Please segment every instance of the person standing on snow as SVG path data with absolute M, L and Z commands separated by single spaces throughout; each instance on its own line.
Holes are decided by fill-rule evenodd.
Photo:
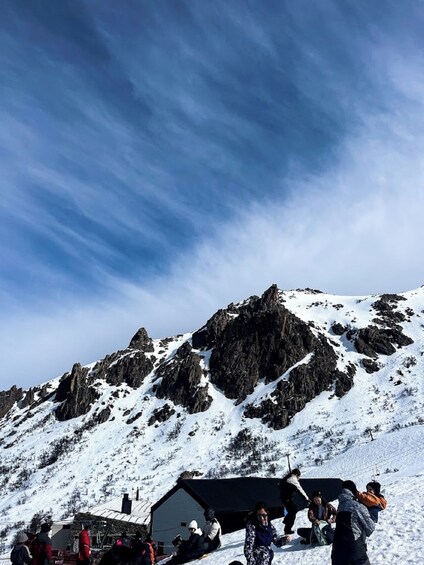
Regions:
M 31 565 L 32 559 L 28 548 L 24 543 L 28 541 L 28 537 L 23 531 L 17 534 L 16 543 L 11 552 L 10 559 L 13 565 Z
M 367 508 L 356 499 L 357 493 L 357 489 L 355 484 L 352 480 L 343 481 L 341 493 L 338 498 L 339 502 L 336 519 L 336 529 L 335 529 L 331 559 L 332 565 L 371 565 L 367 555 L 366 538 L 371 535 L 375 528 L 375 524 L 371 518 Z
M 296 515 L 299 509 L 294 500 L 294 496 L 296 492 L 302 496 L 309 505 L 311 501 L 308 496 L 299 483 L 299 479 L 301 475 L 300 470 L 296 468 L 283 478 L 280 484 L 280 498 L 287 512 L 287 513 L 283 521 L 285 525 L 284 532 L 286 535 L 295 533 L 292 529 L 295 521 Z
M 85 525 L 83 529 L 79 534 L 79 541 L 78 564 L 80 565 L 89 565 L 90 561 L 91 553 L 90 525 Z
M 378 523 L 378 518 L 379 512 L 387 507 L 387 502 L 384 496 L 380 492 L 381 488 L 381 484 L 375 481 L 372 481 L 366 485 L 366 492 L 357 492 L 357 500 L 367 507 L 371 517 L 374 522 Z
M 51 528 L 50 524 L 44 522 L 41 526 L 41 530 L 35 537 L 32 541 L 30 545 L 30 551 L 33 557 L 32 565 L 50 565 L 53 563 L 52 556 L 52 541 L 48 534 L 50 532 Z

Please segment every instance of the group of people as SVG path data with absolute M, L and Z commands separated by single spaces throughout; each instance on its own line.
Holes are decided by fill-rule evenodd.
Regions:
M 48 565 L 52 564 L 52 543 L 49 534 L 51 528 L 48 523 L 41 524 L 40 532 L 30 537 L 24 532 L 17 533 L 16 542 L 12 550 L 10 557 L 12 565 Z
M 150 536 L 144 538 L 141 532 L 137 531 L 132 539 L 124 532 L 117 538 L 112 548 L 104 554 L 99 562 L 99 565 L 154 565 L 156 562 L 156 546 Z
M 295 501 L 295 494 L 302 496 L 308 504 L 307 516 L 311 524 L 311 528 L 299 528 L 297 532 L 304 544 L 332 544 L 332 565 L 370 565 L 367 553 L 366 538 L 372 534 L 378 521 L 379 512 L 387 508 L 387 502 L 381 491 L 381 486 L 377 481 L 372 481 L 366 485 L 366 491 L 360 492 L 353 481 L 349 480 L 343 482 L 337 509 L 325 499 L 320 491 L 313 491 L 310 498 L 300 485 L 299 479 L 301 474 L 299 469 L 294 469 L 280 482 L 280 494 L 284 511 L 284 534 L 279 535 L 270 521 L 268 509 L 263 501 L 257 502 L 253 510 L 247 517 L 244 550 L 247 565 L 271 565 L 274 555 L 272 545 L 280 547 L 290 542 L 297 513 L 299 509 Z M 204 513 L 206 521 L 202 531 L 194 519 L 188 524 L 189 536 L 185 541 L 179 535 L 173 540 L 176 550 L 167 565 L 177 565 L 186 563 L 216 550 L 221 544 L 221 527 L 212 508 L 207 508 Z M 116 541 L 113 548 L 102 557 L 99 565 L 153 565 L 156 561 L 156 548 L 150 537 L 143 539 L 141 533 L 137 532 L 133 540 L 124 533 Z M 49 536 L 50 524 L 42 524 L 40 532 L 30 541 L 24 531 L 18 534 L 11 556 L 12 565 L 52 565 L 52 543 Z M 78 541 L 78 565 L 90 565 L 91 557 L 90 528 L 87 524 L 80 533 Z
M 320 491 L 313 491 L 310 499 L 301 486 L 299 480 L 301 474 L 299 469 L 295 469 L 282 480 L 280 487 L 280 493 L 284 508 L 284 535 L 278 535 L 274 527 L 269 521 L 269 514 L 265 504 L 261 502 L 256 503 L 255 508 L 247 520 L 244 549 L 247 565 L 271 565 L 274 555 L 271 544 L 280 547 L 292 540 L 290 535 L 294 533 L 292 529 L 299 509 L 295 502 L 296 492 L 308 502 L 308 518 L 311 523 L 312 528 L 299 528 L 297 532 L 304 544 L 313 543 L 332 544 L 332 565 L 370 565 L 367 553 L 366 539 L 374 531 L 379 512 L 387 508 L 387 501 L 381 493 L 381 485 L 375 481 L 368 483 L 365 492 L 359 492 L 352 480 L 343 481 L 337 509 L 325 500 Z
M 183 540 L 181 536 L 177 536 L 173 541 L 176 551 L 167 565 L 177 565 L 185 563 L 198 558 L 205 554 L 215 551 L 221 544 L 221 527 L 215 516 L 215 511 L 211 508 L 205 509 L 204 516 L 206 521 L 203 530 L 199 528 L 196 520 L 192 520 L 189 524 L 188 528 L 190 535 L 187 540 Z

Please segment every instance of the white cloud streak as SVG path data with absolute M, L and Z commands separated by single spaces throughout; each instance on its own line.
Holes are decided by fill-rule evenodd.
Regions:
M 260 294 L 274 281 L 283 289 L 309 286 L 337 294 L 357 295 L 408 290 L 424 283 L 424 269 L 421 258 L 424 254 L 424 223 L 421 218 L 424 207 L 424 140 L 421 133 L 424 119 L 423 107 L 417 114 L 415 99 L 411 105 L 405 103 L 390 115 L 370 117 L 356 137 L 344 145 L 341 160 L 322 176 L 306 180 L 292 179 L 284 181 L 292 184 L 292 198 L 286 203 L 270 202 L 263 206 L 240 207 L 238 219 L 229 225 L 217 225 L 215 238 L 200 242 L 191 252 L 174 264 L 171 274 L 148 285 L 132 285 L 117 279 L 111 282 L 114 291 L 109 298 L 84 304 L 68 303 L 41 316 L 26 311 L 10 320 L 3 320 L 0 331 L 3 387 L 16 383 L 27 385 L 37 383 L 69 369 L 74 361 L 89 362 L 126 345 L 137 328 L 143 324 L 155 338 L 196 329 L 218 308 L 253 294 Z

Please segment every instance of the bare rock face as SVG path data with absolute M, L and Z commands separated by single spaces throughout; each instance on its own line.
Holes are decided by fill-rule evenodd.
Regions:
M 407 300 L 403 297 L 395 294 L 383 294 L 377 301 L 372 304 L 373 309 L 379 314 L 379 318 L 373 319 L 374 323 L 381 325 L 392 326 L 406 320 L 406 316 L 397 310 L 398 303 Z
M 259 298 L 254 298 L 238 310 L 238 315 L 231 317 L 219 335 L 215 336 L 213 349 L 210 360 L 211 380 L 229 397 L 241 402 L 252 392 L 260 379 L 264 379 L 266 383 L 274 381 L 318 346 L 318 341 L 307 324 L 295 316 L 281 304 L 277 288 L 274 284 Z
M 149 418 L 148 423 L 149 426 L 159 423 L 165 422 L 167 420 L 176 412 L 169 404 L 165 404 L 163 407 L 155 409 L 151 417 Z
M 353 377 L 356 369 L 353 365 L 349 366 L 345 372 L 339 371 L 336 367 L 337 357 L 325 338 L 321 337 L 314 345 L 314 354 L 309 363 L 299 365 L 291 370 L 287 380 L 280 380 L 270 398 L 263 401 L 258 405 L 248 405 L 244 413 L 245 417 L 255 417 L 260 418 L 274 429 L 281 429 L 287 426 L 294 415 L 303 409 L 310 400 L 325 390 L 331 390 L 334 384 L 335 393 L 340 397 L 353 387 Z
M 124 383 L 134 388 L 138 388 L 143 382 L 145 378 L 152 370 L 154 365 L 152 359 L 146 356 L 143 351 L 136 351 L 134 354 L 127 351 L 119 351 L 115 353 L 107 356 L 96 364 L 93 370 L 93 374 L 98 379 L 103 379 L 109 384 L 119 386 Z
M 238 311 L 232 304 L 226 310 L 220 309 L 209 319 L 205 326 L 193 334 L 192 339 L 192 345 L 194 349 L 209 349 L 213 347 L 226 327 L 232 320 L 232 314 L 238 315 Z
M 129 345 L 129 348 L 134 349 L 138 349 L 144 352 L 153 352 L 154 348 L 152 339 L 148 335 L 146 329 L 142 327 L 136 333 L 132 338 Z
M 20 402 L 20 408 L 24 408 L 31 405 L 34 401 L 35 397 L 35 390 L 31 387 L 26 393 L 24 397 Z
M 62 402 L 55 412 L 56 418 L 60 421 L 64 421 L 86 414 L 90 409 L 92 405 L 99 396 L 98 392 L 94 388 L 89 386 L 87 379 L 88 369 L 83 367 L 77 362 L 73 367 L 71 373 L 64 376 L 59 384 L 55 398 L 57 402 Z
M 16 402 L 20 401 L 23 397 L 23 393 L 22 388 L 18 388 L 14 385 L 7 391 L 0 391 L 0 418 L 6 415 Z
M 129 355 L 125 356 L 108 368 L 106 375 L 106 381 L 110 384 L 118 386 L 124 382 L 133 388 L 138 388 L 143 382 L 146 376 L 150 373 L 153 368 L 153 362 L 145 356 L 143 352 L 138 352 L 133 355 Z
M 177 351 L 174 357 L 169 361 L 160 365 L 156 371 L 157 377 L 162 378 L 161 383 L 154 388 L 157 398 L 167 398 L 171 400 L 176 404 L 183 406 L 191 413 L 203 412 L 208 409 L 213 399 L 208 394 L 207 386 L 200 386 L 202 374 L 199 355 L 194 353 L 190 344 L 186 341 Z
M 344 334 L 347 330 L 347 328 L 341 324 L 339 323 L 335 323 L 331 326 L 331 330 L 335 335 L 340 336 Z
M 372 373 L 377 372 L 381 369 L 380 368 L 379 364 L 375 361 L 371 359 L 362 359 L 361 363 L 367 373 L 371 374 Z
M 377 358 L 378 354 L 391 355 L 396 351 L 395 344 L 399 347 L 412 344 L 413 340 L 404 334 L 401 326 L 394 324 L 388 328 L 380 328 L 373 325 L 363 328 L 358 331 L 351 330 L 347 332 L 347 338 L 353 340 L 357 351 L 372 358 Z

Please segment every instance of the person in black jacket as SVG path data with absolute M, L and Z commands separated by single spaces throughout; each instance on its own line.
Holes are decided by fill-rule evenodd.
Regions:
M 11 553 L 10 558 L 12 565 L 30 565 L 33 561 L 28 548 L 25 544 L 28 540 L 27 536 L 23 531 L 17 535 L 16 543 Z
M 283 478 L 280 484 L 280 497 L 287 513 L 283 521 L 285 525 L 284 531 L 285 535 L 294 533 L 292 529 L 295 521 L 296 515 L 299 509 L 297 505 L 294 501 L 294 496 L 296 492 L 302 496 L 306 500 L 308 504 L 311 502 L 308 496 L 301 486 L 299 480 L 301 473 L 299 469 L 295 469 Z
M 168 565 L 179 565 L 198 558 L 202 556 L 204 552 L 204 544 L 202 532 L 198 527 L 197 521 L 193 520 L 189 524 L 188 529 L 190 533 L 188 540 L 183 540 L 178 547 L 177 553 L 171 559 L 168 563 Z

